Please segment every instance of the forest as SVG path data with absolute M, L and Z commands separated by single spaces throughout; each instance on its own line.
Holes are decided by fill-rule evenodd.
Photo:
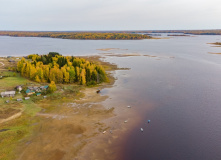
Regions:
M 216 45 L 221 45 L 221 42 L 215 42 L 217 43 L 212 43 Z
M 0 31 L 0 35 L 3 36 L 23 37 L 48 37 L 53 38 L 70 39 L 74 39 L 93 40 L 133 40 L 146 39 L 150 39 L 151 37 L 147 35 L 138 34 L 126 33 L 110 33 L 92 32 L 35 32 L 17 31 Z
M 132 31 L 123 31 L 123 33 L 182 33 L 187 34 L 202 35 L 221 35 L 221 29 L 216 29 L 212 30 L 148 30 Z
M 103 67 L 102 66 L 89 61 L 82 58 L 79 58 L 71 56 L 63 56 L 56 52 L 49 52 L 49 54 L 45 55 L 40 55 L 34 54 L 27 56 L 27 60 L 23 57 L 17 64 L 17 71 L 21 73 L 22 76 L 30 79 L 37 82 L 52 82 L 52 81 L 58 84 L 64 83 L 68 84 L 69 83 L 77 83 L 83 85 L 95 85 L 102 82 L 107 82 L 108 80 L 107 76 Z

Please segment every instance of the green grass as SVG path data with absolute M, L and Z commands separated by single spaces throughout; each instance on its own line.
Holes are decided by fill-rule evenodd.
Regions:
M 19 143 L 21 139 L 28 136 L 32 131 L 34 127 L 32 124 L 38 122 L 38 119 L 33 116 L 41 110 L 41 108 L 31 100 L 25 100 L 22 102 L 14 102 L 14 104 L 16 103 L 23 107 L 23 111 L 22 116 L 13 120 L 0 124 L 0 129 L 9 129 L 9 130 L 2 132 L 0 132 L 0 159 L 3 160 L 10 160 L 15 159 L 15 155 L 14 153 L 15 149 Z M 7 107 L 6 105 L 9 107 L 13 107 L 12 106 L 11 104 L 5 104 L 4 106 Z
M 15 99 L 10 101 L 12 102 L 5 104 L 7 103 L 2 104 L 0 110 L 2 107 L 7 108 L 22 108 L 23 112 L 21 116 L 20 117 L 1 124 L 0 125 L 0 130 L 3 129 L 9 129 L 9 130 L 2 132 L 0 132 L 0 159 L 3 160 L 10 160 L 15 159 L 15 154 L 14 152 L 17 146 L 20 142 L 20 140 L 29 135 L 32 131 L 34 127 L 32 124 L 37 122 L 39 120 L 33 116 L 41 110 L 41 109 L 38 105 L 31 100 L 25 100 L 22 102 L 16 102 Z M 1 103 L 7 99 L 3 98 L 0 102 Z
M 13 72 L 9 71 L 2 71 L 1 73 L 0 71 L 0 75 L 3 76 L 14 76 L 14 73 L 17 75 L 15 76 L 19 76 L 19 74 L 14 72 Z
M 23 114 L 22 116 L 18 118 L 5 123 L 0 125 L 0 128 L 3 129 L 9 129 L 9 130 L 2 132 L 0 132 L 0 159 L 3 160 L 10 160 L 15 159 L 15 156 L 14 151 L 18 144 L 21 139 L 30 135 L 31 133 L 31 132 L 35 126 L 30 124 L 37 123 L 38 121 L 39 120 L 35 118 L 35 119 L 30 116 L 26 114 Z
M 29 115 L 32 116 L 33 116 L 41 110 L 43 108 L 40 107 L 35 103 L 31 100 L 30 99 L 28 100 L 24 100 L 23 103 L 24 109 L 24 113 Z
M 5 85 L 0 86 L 1 89 L 6 89 L 10 88 L 10 89 L 14 88 L 13 89 L 18 85 L 23 85 L 27 83 L 30 83 L 31 81 L 20 76 L 15 76 L 17 77 L 8 77 L 1 79 L 0 78 L 0 83 Z

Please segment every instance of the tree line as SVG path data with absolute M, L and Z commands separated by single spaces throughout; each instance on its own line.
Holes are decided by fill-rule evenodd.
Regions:
M 151 38 L 150 36 L 146 35 L 139 34 L 125 33 L 109 33 L 91 32 L 35 32 L 17 31 L 0 31 L 0 35 L 5 36 L 24 37 L 49 37 L 53 38 L 72 39 L 78 39 L 91 40 L 89 39 L 96 40 L 134 40 L 143 39 L 147 39 Z
M 35 54 L 29 55 L 26 60 L 24 57 L 17 63 L 17 71 L 21 73 L 22 76 L 30 79 L 37 82 L 52 82 L 52 81 L 56 83 L 78 83 L 82 85 L 94 85 L 99 83 L 108 81 L 108 79 L 104 69 L 102 66 L 89 61 L 82 58 L 79 58 L 71 56 L 63 56 L 58 53 L 54 52 L 50 52 L 49 54 L 45 55 L 39 55 Z

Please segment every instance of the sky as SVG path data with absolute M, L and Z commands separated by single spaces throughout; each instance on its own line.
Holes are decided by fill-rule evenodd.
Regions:
M 0 30 L 33 31 L 86 31 L 109 30 L 172 30 L 211 29 L 221 29 L 221 0 L 0 0 Z

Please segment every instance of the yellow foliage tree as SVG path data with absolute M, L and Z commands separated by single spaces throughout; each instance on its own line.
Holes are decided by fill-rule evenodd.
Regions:
M 54 93 L 52 92 L 56 91 L 57 88 L 55 82 L 54 81 L 50 81 L 52 82 L 50 83 L 48 91 L 51 93 Z
M 85 69 L 82 69 L 80 76 L 80 84 L 82 85 L 86 84 L 85 71 Z
M 36 75 L 35 80 L 36 82 L 40 83 L 41 81 L 38 75 Z

